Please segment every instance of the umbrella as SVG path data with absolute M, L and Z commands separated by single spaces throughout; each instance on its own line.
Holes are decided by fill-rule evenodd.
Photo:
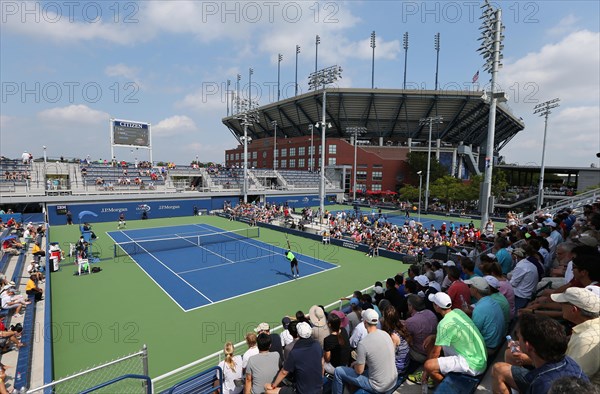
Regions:
M 423 254 L 426 258 L 438 260 L 447 261 L 452 254 L 458 252 L 458 250 L 454 248 L 445 245 L 441 245 L 432 248 Z
M 10 239 L 15 239 L 18 237 L 15 235 L 10 235 L 8 236 L 4 238 L 3 237 L 3 241 L 12 240 Z

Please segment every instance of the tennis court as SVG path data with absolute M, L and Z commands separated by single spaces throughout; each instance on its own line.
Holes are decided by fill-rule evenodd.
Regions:
M 115 242 L 114 259 L 130 258 L 185 312 L 295 280 L 291 275 L 289 263 L 285 256 L 285 239 L 281 247 L 259 241 L 260 229 L 256 227 L 249 227 L 239 230 L 227 231 L 205 224 L 183 225 L 107 232 Z M 299 264 L 301 279 L 338 267 L 333 264 L 295 252 Z

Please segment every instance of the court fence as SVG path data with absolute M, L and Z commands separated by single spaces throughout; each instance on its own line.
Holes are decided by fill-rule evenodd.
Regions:
M 218 365 L 223 359 L 223 350 L 208 355 L 195 361 L 159 376 L 153 379 L 152 382 L 155 393 L 160 393 L 168 389 L 177 383 Z M 337 300 L 323 307 L 327 312 L 335 309 L 341 310 L 344 304 L 343 300 Z M 248 349 L 245 340 L 234 344 L 235 354 L 241 355 Z M 280 325 L 271 329 L 271 332 L 280 334 L 283 330 L 283 326 Z M 374 286 L 370 286 L 362 290 L 363 293 L 371 291 Z M 347 298 L 353 297 L 350 294 Z
M 126 393 L 139 394 L 148 392 L 148 387 L 145 381 L 126 379 L 117 379 L 125 375 L 141 375 L 148 376 L 148 350 L 145 344 L 140 351 L 128 355 L 114 360 L 73 374 L 36 388 L 32 388 L 26 391 L 27 394 L 34 393 L 79 393 L 100 386 L 106 382 L 115 381 L 115 383 L 95 391 L 101 393 Z

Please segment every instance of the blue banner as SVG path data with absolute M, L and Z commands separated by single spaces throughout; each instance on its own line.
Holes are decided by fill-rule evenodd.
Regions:
M 273 204 L 282 204 L 287 203 L 290 208 L 300 208 L 320 205 L 320 199 L 319 195 L 292 195 L 290 196 L 266 196 L 266 202 Z M 325 201 L 325 205 L 331 205 L 336 203 L 336 195 L 327 195 Z

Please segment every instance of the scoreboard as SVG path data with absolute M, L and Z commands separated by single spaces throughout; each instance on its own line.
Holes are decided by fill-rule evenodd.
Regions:
M 150 147 L 150 129 L 148 123 L 143 123 L 120 120 L 113 120 L 113 145 L 119 145 L 141 147 Z

